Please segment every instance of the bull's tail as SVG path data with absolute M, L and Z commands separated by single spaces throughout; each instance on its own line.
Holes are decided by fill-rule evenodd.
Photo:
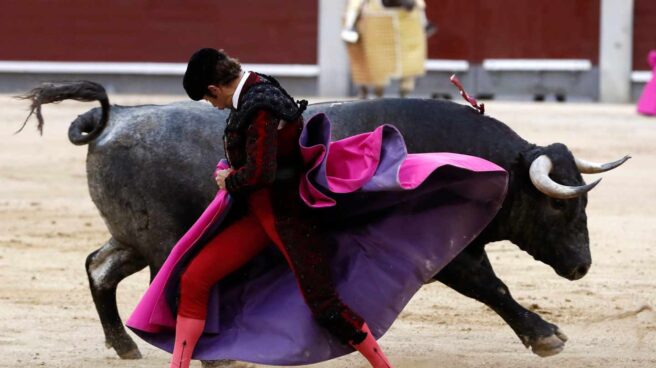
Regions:
M 70 82 L 44 83 L 40 86 L 33 89 L 26 95 L 17 97 L 22 99 L 31 100 L 31 110 L 29 114 L 21 127 L 16 133 L 22 131 L 30 117 L 35 114 L 38 120 L 37 129 L 42 133 L 44 121 L 41 112 L 42 104 L 55 103 L 69 99 L 88 102 L 97 100 L 100 102 L 102 111 L 100 119 L 76 119 L 69 128 L 69 139 L 73 144 L 80 145 L 87 144 L 98 136 L 104 128 L 108 120 L 110 107 L 108 98 L 105 90 L 103 86 L 97 83 L 89 81 L 74 81 Z

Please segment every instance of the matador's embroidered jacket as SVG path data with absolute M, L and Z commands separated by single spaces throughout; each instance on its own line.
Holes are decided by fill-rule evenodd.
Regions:
M 300 107 L 273 78 L 255 73 L 249 73 L 239 93 L 236 109 L 231 112 L 228 118 L 224 138 L 226 157 L 235 171 L 226 178 L 226 189 L 233 195 L 238 195 L 272 184 L 276 178 L 285 175 L 285 172 L 301 168 L 294 165 L 300 165 L 297 142 L 302 126 L 302 112 L 307 104 L 307 101 L 299 101 Z

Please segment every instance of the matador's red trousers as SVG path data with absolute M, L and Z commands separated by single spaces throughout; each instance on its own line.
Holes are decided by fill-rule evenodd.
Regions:
M 283 254 L 295 274 L 305 300 L 317 321 L 345 343 L 359 343 L 367 335 L 362 332 L 363 319 L 341 302 L 336 293 L 324 249 L 321 244 L 309 244 L 291 249 L 283 243 L 276 229 L 270 198 L 270 189 L 266 188 L 252 193 L 248 197 L 248 209 L 247 214 L 223 230 L 207 244 L 191 261 L 181 278 L 180 299 L 178 314 L 184 317 L 202 320 L 206 319 L 209 294 L 213 285 L 245 264 L 272 242 Z M 294 257 L 292 261 L 290 254 Z

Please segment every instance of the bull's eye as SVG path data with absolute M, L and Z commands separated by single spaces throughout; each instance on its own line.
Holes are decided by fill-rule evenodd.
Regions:
M 552 199 L 551 204 L 552 208 L 561 211 L 565 209 L 567 204 L 565 200 L 559 199 Z

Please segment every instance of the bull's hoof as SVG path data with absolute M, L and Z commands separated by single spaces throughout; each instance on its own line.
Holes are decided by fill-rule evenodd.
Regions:
M 126 352 L 119 353 L 117 350 L 117 352 L 120 358 L 126 360 L 131 360 L 140 359 L 142 358 L 142 354 L 140 353 L 139 349 L 135 347 L 135 349 L 130 350 Z
M 565 343 L 568 339 L 566 335 L 558 328 L 553 335 L 542 337 L 532 340 L 529 344 L 533 353 L 541 357 L 547 357 L 555 355 L 563 351 L 565 346 Z
M 122 359 L 126 360 L 130 360 L 141 359 L 142 355 L 136 344 L 132 340 L 128 338 L 128 339 L 119 343 L 113 343 L 106 341 L 106 348 L 114 348 L 118 356 Z

